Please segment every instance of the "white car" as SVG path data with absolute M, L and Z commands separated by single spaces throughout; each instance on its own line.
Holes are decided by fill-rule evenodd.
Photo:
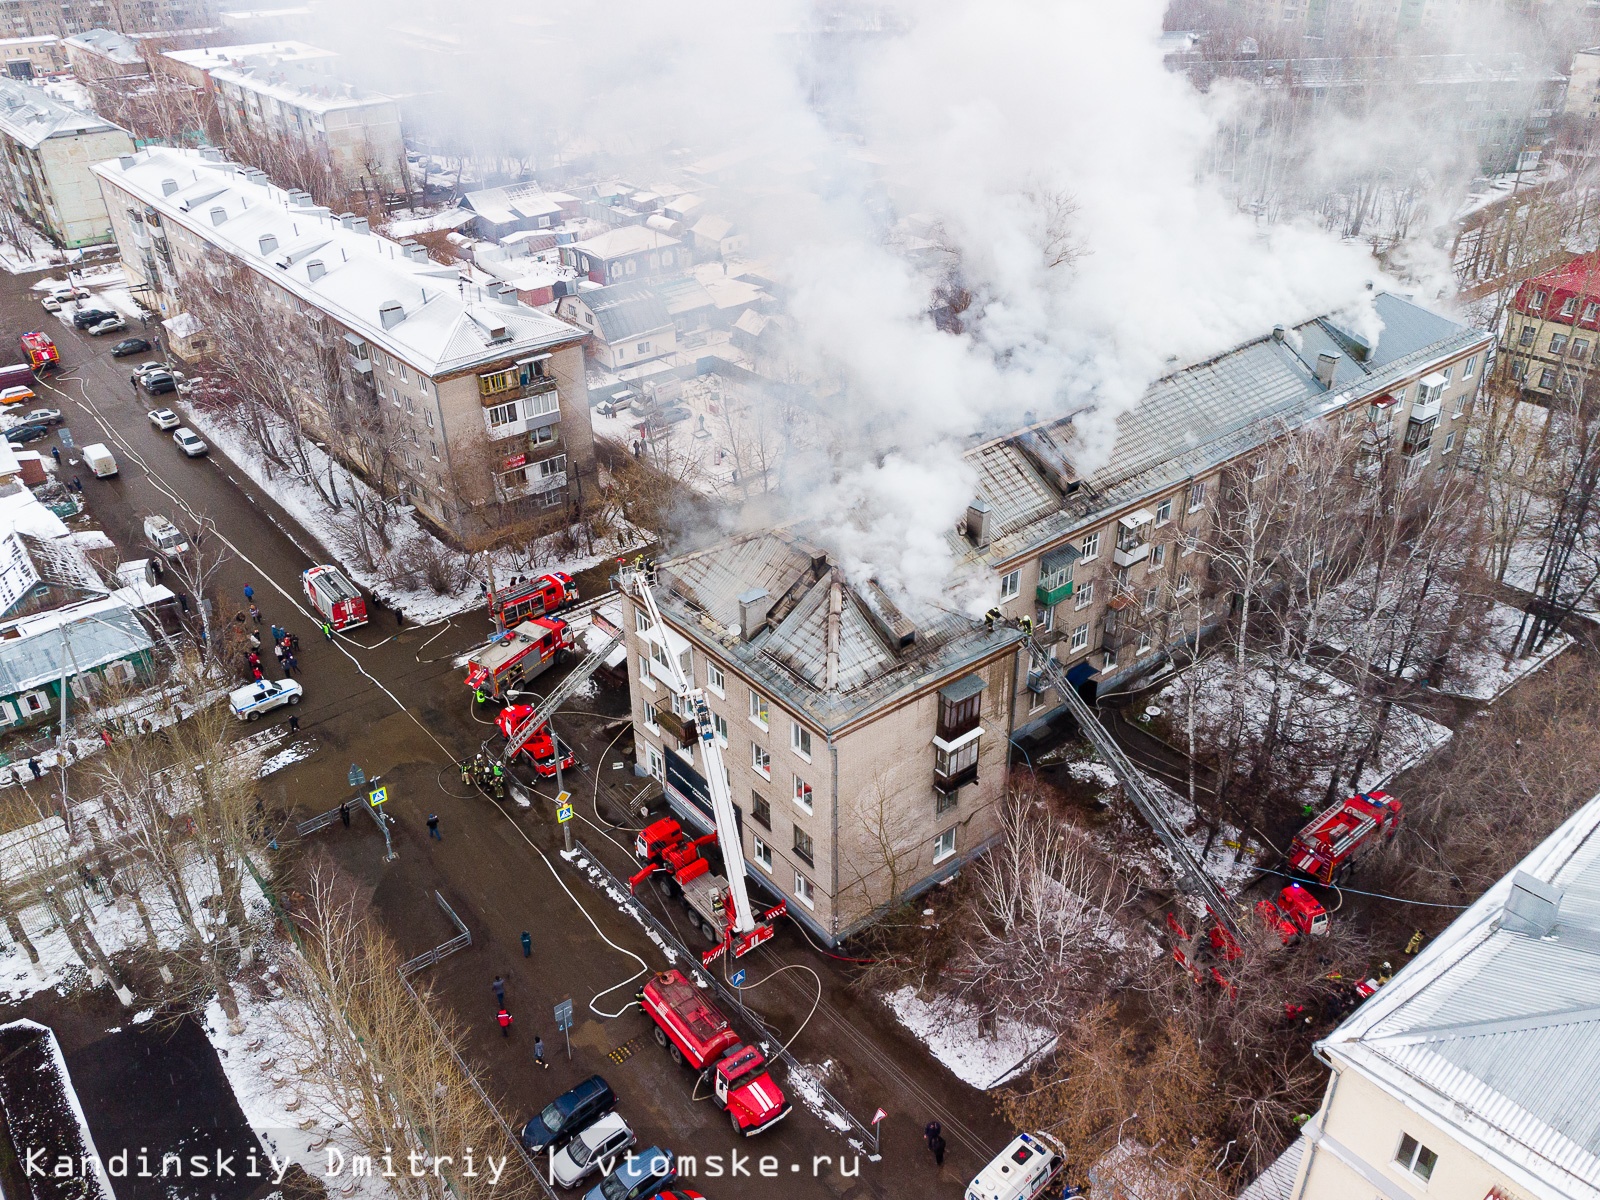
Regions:
M 189 458 L 208 454 L 208 445 L 187 427 L 180 427 L 173 433 L 173 441 Z
M 189 544 L 181 531 L 166 517 L 159 515 L 151 515 L 144 519 L 143 527 L 147 542 L 164 558 L 180 556 L 190 549 Z
M 91 336 L 98 336 L 110 333 L 123 331 L 128 328 L 126 320 L 119 316 L 114 316 L 90 327 L 87 331 Z
M 64 306 L 65 302 L 54 296 L 46 296 L 40 301 L 45 310 L 52 313 L 59 313 Z
M 256 721 L 264 713 L 285 705 L 298 705 L 303 697 L 303 689 L 294 679 L 271 680 L 263 679 L 235 690 L 229 694 L 230 707 L 239 720 Z
M 170 409 L 163 408 L 149 411 L 146 415 L 159 431 L 167 431 L 175 429 L 181 424 L 181 420 L 177 414 Z
M 594 1171 L 607 1172 L 615 1165 L 615 1158 L 636 1142 L 636 1136 L 619 1114 L 611 1112 L 596 1120 L 553 1156 L 551 1163 L 552 1177 L 561 1187 L 571 1189 Z

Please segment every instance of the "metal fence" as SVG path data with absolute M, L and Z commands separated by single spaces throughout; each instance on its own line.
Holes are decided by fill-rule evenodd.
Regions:
M 447 956 L 472 944 L 472 936 L 470 930 L 436 889 L 435 900 L 459 932 L 455 936 L 402 964 L 400 970 L 402 977 L 407 978 L 426 968 L 435 964 Z

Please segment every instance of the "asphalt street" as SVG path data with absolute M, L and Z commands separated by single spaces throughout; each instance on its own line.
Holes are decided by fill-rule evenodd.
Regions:
M 987 1098 L 951 1077 L 879 1009 L 849 988 L 849 964 L 827 959 L 789 928 L 750 960 L 748 1002 L 787 1038 L 802 1062 L 827 1066 L 829 1084 L 863 1120 L 884 1107 L 881 1162 L 860 1161 L 858 1176 L 838 1173 L 858 1152 L 799 1103 L 780 1068 L 775 1077 L 797 1102 L 790 1118 L 756 1139 L 735 1139 L 724 1113 L 691 1097 L 694 1080 L 659 1051 L 632 997 L 643 971 L 665 969 L 665 956 L 639 926 L 557 854 L 561 843 L 545 786 L 529 808 L 496 803 L 464 787 L 454 764 L 493 734 L 492 713 L 476 712 L 453 660 L 490 632 L 481 611 L 434 626 L 400 626 L 386 609 L 368 626 L 325 642 L 298 586 L 303 568 L 330 559 L 315 539 L 221 453 L 190 460 L 145 418 L 152 407 L 184 408 L 180 397 L 136 394 L 127 377 L 144 355 L 116 361 L 109 354 L 119 334 L 93 339 L 43 311 L 26 287 L 32 276 L 0 281 L 4 337 L 43 327 L 61 348 L 62 371 L 38 387 L 40 402 L 62 408 L 74 446 L 102 440 L 120 460 L 120 476 L 100 481 L 80 465 L 61 472 L 81 477 L 90 513 L 129 557 L 139 557 L 143 518 L 152 512 L 205 524 L 230 552 L 218 584 L 227 621 L 249 583 L 266 620 L 301 634 L 301 741 L 312 753 L 264 781 L 268 803 L 299 818 L 334 808 L 352 793 L 345 776 L 354 763 L 390 787 L 396 859 L 385 861 L 381 836 L 369 820 L 312 835 L 310 852 L 327 852 L 365 883 L 386 926 L 408 955 L 422 952 L 455 933 L 435 898 L 444 898 L 473 931 L 473 945 L 419 976 L 455 1011 L 509 1121 L 522 1122 L 558 1092 L 597 1071 L 611 1082 L 642 1146 L 659 1145 L 690 1155 L 749 1155 L 750 1178 L 697 1180 L 707 1197 L 953 1197 L 1009 1136 Z M 606 731 L 606 715 L 626 711 L 625 695 L 605 692 L 574 704 L 559 726 L 585 764 L 565 780 L 578 808 L 580 837 L 619 875 L 631 863 L 629 808 L 647 782 L 613 766 L 628 738 Z M 950 1151 L 940 1173 L 923 1147 L 919 1131 L 933 1116 L 943 1120 Z M 490 982 L 498 974 L 506 979 L 514 1036 L 499 1036 Z M 570 1061 L 551 1014 L 555 1002 L 571 998 L 575 1012 Z M 777 1156 L 780 1174 L 763 1179 L 757 1166 L 761 1155 Z M 547 1069 L 533 1063 L 534 1035 L 543 1036 Z M 430 840 L 424 824 L 437 813 L 443 840 Z M 521 932 L 530 933 L 533 954 L 523 957 Z M 33 445 L 47 454 L 55 439 Z

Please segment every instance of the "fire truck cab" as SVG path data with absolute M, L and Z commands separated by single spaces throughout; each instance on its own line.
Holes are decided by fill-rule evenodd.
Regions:
M 553 737 L 547 723 L 532 734 L 522 746 L 521 753 L 527 756 L 540 777 L 553 777 L 557 772 L 557 748 L 559 747 L 561 759 L 560 766 L 562 771 L 571 770 L 577 762 L 570 747 L 558 737 Z M 535 707 L 525 704 L 513 704 L 505 707 L 496 719 L 496 724 L 501 733 L 509 740 L 517 733 L 521 725 L 535 714 Z
M 741 957 L 773 937 L 772 921 L 786 913 L 786 903 L 782 901 L 761 913 L 761 919 L 750 932 L 740 933 L 733 928 L 734 913 L 728 897 L 728 879 L 713 871 L 702 850 L 719 842 L 715 832 L 692 839 L 674 818 L 666 817 L 649 824 L 636 836 L 635 853 L 643 866 L 630 880 L 630 892 L 659 870 L 669 876 L 691 918 L 714 948 L 702 953 L 702 962 L 708 964 L 730 948 L 734 957 Z
M 1333 806 L 1313 819 L 1293 839 L 1288 852 L 1289 867 L 1293 872 L 1325 885 L 1341 884 L 1348 876 L 1356 861 L 1380 841 L 1390 839 L 1400 826 L 1402 803 L 1382 790 L 1359 793 Z
M 1255 911 L 1264 924 L 1277 930 L 1284 945 L 1290 945 L 1301 936 L 1321 936 L 1327 933 L 1330 919 L 1323 905 L 1308 891 L 1298 883 L 1293 883 L 1281 890 L 1275 899 L 1264 899 L 1256 903 Z
M 44 333 L 35 331 L 22 334 L 20 340 L 21 348 L 35 374 L 54 368 L 59 366 L 59 352 L 52 339 Z
M 568 624 L 560 619 L 540 618 L 521 623 L 470 657 L 465 682 L 466 686 L 475 690 L 481 688 L 491 697 L 500 699 L 509 685 L 535 677 L 559 661 L 564 661 L 572 646 Z
M 502 628 L 511 628 L 528 619 L 543 616 L 576 602 L 580 595 L 572 575 L 562 572 L 551 572 L 501 588 L 489 594 L 488 603 L 492 614 Z

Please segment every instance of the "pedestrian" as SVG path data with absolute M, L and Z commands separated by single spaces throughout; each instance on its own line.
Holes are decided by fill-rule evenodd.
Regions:
M 542 1039 L 536 1034 L 534 1045 L 534 1057 L 537 1064 L 543 1069 L 548 1070 L 548 1065 L 544 1059 L 544 1053 Z
M 512 1016 L 502 1005 L 497 1014 L 497 1019 L 504 1037 L 509 1038 L 510 1030 L 512 1022 Z
M 252 668 L 259 667 L 260 663 L 260 657 L 258 651 L 251 650 L 247 657 L 247 662 Z
M 78 475 L 73 475 L 71 483 L 71 488 L 75 491 L 81 494 L 83 490 L 81 480 Z
M 29 758 L 29 766 L 35 780 L 40 779 L 42 772 L 37 756 Z M 524 936 L 525 943 L 527 938 L 526 933 Z
M 264 677 L 260 666 L 252 667 L 252 677 L 253 681 L 262 681 Z
M 427 825 L 430 837 L 436 840 L 442 841 L 442 836 L 439 831 L 439 819 L 437 815 L 430 813 L 427 819 Z
M 300 648 L 300 640 L 297 634 L 287 633 L 288 649 L 296 653 Z
M 403 613 L 396 607 L 395 614 L 397 627 L 402 628 L 404 627 L 404 620 Z
M 350 828 L 350 803 L 348 800 L 340 804 L 340 818 L 343 825 L 346 829 Z
M 281 644 L 275 644 L 273 649 L 275 657 L 281 667 L 283 662 L 285 653 L 283 647 Z
M 289 728 L 291 733 L 298 733 L 300 725 L 299 718 L 297 715 L 291 715 L 289 719 Z
M 244 598 L 249 602 L 253 601 L 254 591 L 253 586 L 246 584 L 243 589 Z
M 924 1136 L 925 1141 L 931 1149 L 932 1143 L 934 1138 L 942 1135 L 942 1127 L 939 1121 L 934 1120 L 925 1125 Z
M 321 629 L 326 640 L 330 642 L 333 640 L 333 628 L 330 623 L 324 621 L 321 625 Z
M 947 1144 L 941 1134 L 935 1134 L 930 1141 L 930 1148 L 935 1159 L 936 1167 L 941 1168 Z
M 296 656 L 292 652 L 285 655 L 285 668 L 287 672 L 293 672 L 298 670 L 298 661 Z
M 258 651 L 261 645 L 261 641 L 258 633 L 254 631 L 250 631 L 248 639 L 248 643 L 253 651 Z
M 528 931 L 523 931 L 520 938 L 525 958 L 531 958 L 531 937 Z
M 179 592 L 176 597 L 180 606 L 182 614 L 187 615 L 190 610 L 190 603 L 186 593 Z M 259 639 L 257 639 L 255 644 L 259 645 Z
M 61 464 L 62 458 L 60 450 L 58 446 L 53 446 L 51 449 L 51 453 L 54 460 L 58 466 Z
M 270 629 L 271 637 L 274 642 L 280 641 L 284 631 L 275 624 L 271 624 Z
M 497 975 L 492 982 L 492 987 L 498 1008 L 505 1008 L 505 983 L 502 976 Z
M 262 624 L 262 615 L 260 609 L 252 602 L 249 606 L 249 613 L 257 628 Z

